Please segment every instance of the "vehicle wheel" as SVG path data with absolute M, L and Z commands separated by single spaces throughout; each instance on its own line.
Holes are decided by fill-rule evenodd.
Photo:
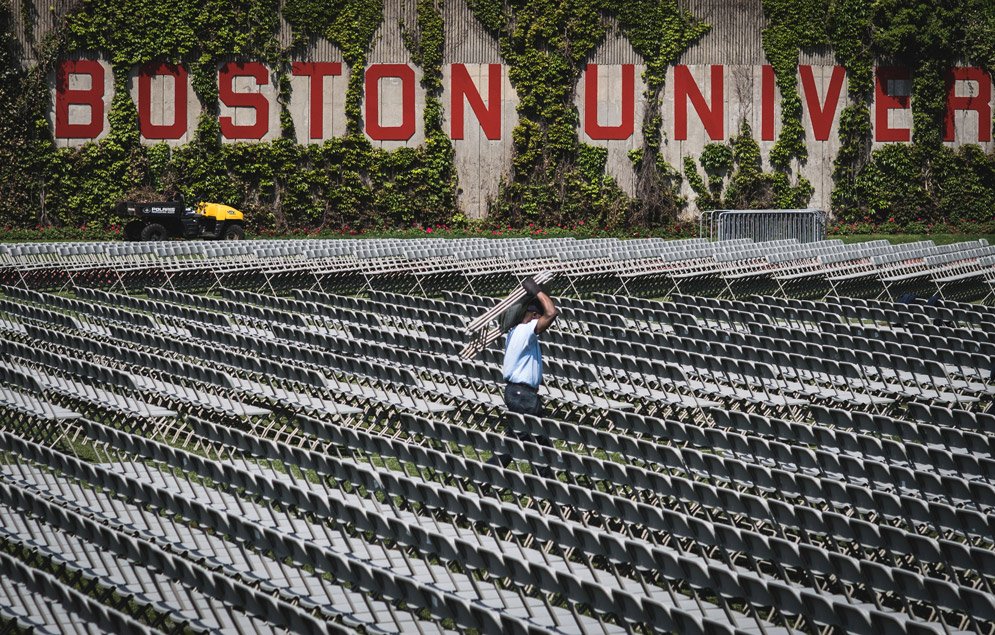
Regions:
M 240 240 L 244 239 L 245 233 L 244 228 L 236 224 L 229 225 L 222 231 L 221 240 Z
M 164 240 L 169 236 L 164 226 L 157 223 L 150 223 L 141 230 L 140 239 L 146 241 L 160 241 Z
M 143 222 L 136 220 L 128 223 L 125 227 L 125 235 L 127 240 L 132 241 L 140 240 L 141 236 L 141 232 L 144 226 Z

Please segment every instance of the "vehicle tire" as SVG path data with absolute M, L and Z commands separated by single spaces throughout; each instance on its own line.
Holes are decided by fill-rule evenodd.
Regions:
M 140 237 L 142 241 L 161 241 L 168 238 L 168 233 L 165 227 L 158 223 L 150 223 L 141 230 Z
M 236 224 L 232 224 L 225 227 L 220 237 L 221 240 L 240 240 L 244 239 L 245 233 L 244 228 L 240 225 Z
M 143 221 L 135 220 L 128 223 L 125 227 L 125 236 L 128 241 L 137 241 L 141 239 L 141 232 L 144 226 Z

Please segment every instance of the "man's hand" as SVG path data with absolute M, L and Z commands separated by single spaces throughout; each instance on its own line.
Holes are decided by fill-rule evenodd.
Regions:
M 537 320 L 535 331 L 537 335 L 542 333 L 549 328 L 549 327 L 559 314 L 559 310 L 555 306 L 552 300 L 535 282 L 531 277 L 522 283 L 524 288 L 529 292 L 529 284 L 535 287 L 535 298 L 540 303 L 542 310 L 541 314 Z
M 527 292 L 531 295 L 536 296 L 542 291 L 541 288 L 535 281 L 532 277 L 528 277 L 522 281 L 522 286 L 526 292 Z

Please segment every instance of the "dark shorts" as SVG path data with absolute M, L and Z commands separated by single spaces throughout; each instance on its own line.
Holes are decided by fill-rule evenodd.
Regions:
M 543 413 L 542 401 L 537 393 L 537 389 L 524 384 L 508 384 L 504 392 L 506 405 L 509 411 L 527 415 L 542 417 Z M 536 443 L 547 446 L 552 446 L 550 439 L 544 435 L 534 435 L 527 432 L 514 430 L 510 417 L 505 420 L 505 434 L 523 441 Z M 506 468 L 511 462 L 511 457 L 506 455 L 496 455 L 488 462 L 500 464 Z M 548 478 L 553 478 L 552 473 L 548 467 L 541 465 L 534 468 L 535 473 Z
M 537 389 L 525 384 L 515 383 L 509 383 L 506 387 L 504 395 L 506 405 L 508 409 L 513 412 L 537 416 L 541 416 L 542 408 L 541 399 L 537 393 Z

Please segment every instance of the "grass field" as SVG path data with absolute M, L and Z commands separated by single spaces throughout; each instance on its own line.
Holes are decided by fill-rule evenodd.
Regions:
M 893 244 L 913 242 L 930 239 L 937 245 L 981 239 L 985 239 L 991 244 L 995 244 L 995 235 L 991 234 L 937 234 L 929 235 L 907 234 L 895 235 L 873 234 L 866 235 L 855 235 L 839 237 L 846 243 L 855 243 L 883 239 L 887 239 Z

